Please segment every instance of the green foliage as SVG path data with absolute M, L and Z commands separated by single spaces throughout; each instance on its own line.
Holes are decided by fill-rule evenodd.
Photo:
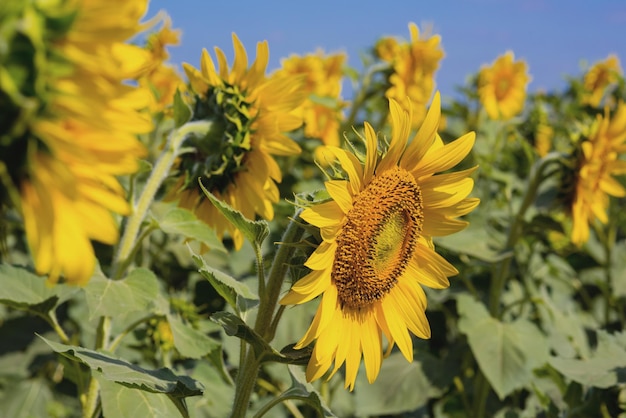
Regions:
M 148 370 L 107 354 L 75 346 L 71 346 L 53 342 L 41 337 L 54 351 L 74 361 L 80 361 L 93 370 L 100 372 L 103 379 L 121 384 L 129 388 L 140 389 L 147 392 L 165 394 L 180 398 L 202 394 L 203 389 L 200 384 L 187 376 L 176 376 L 172 370 L 163 368 L 156 370 Z
M 220 180 L 222 187 L 246 167 L 246 153 L 254 146 L 254 109 L 238 86 L 228 84 L 229 94 L 212 91 L 214 102 L 228 105 L 236 116 L 215 114 L 221 107 L 205 108 L 189 103 L 194 99 L 179 88 L 172 99 L 172 112 L 155 115 L 156 129 L 142 140 L 149 152 L 135 176 L 122 182 L 129 190 L 134 213 L 120 222 L 122 239 L 118 248 L 94 243 L 98 267 L 84 288 L 46 284 L 46 278 L 34 273 L 19 211 L 0 205 L 0 417 L 25 418 L 175 417 L 216 418 L 233 416 L 370 417 L 626 417 L 626 218 L 624 197 L 610 196 L 606 223 L 590 221 L 590 239 L 579 247 L 571 243 L 573 193 L 583 152 L 581 144 L 591 136 L 598 116 L 616 117 L 615 105 L 626 98 L 626 84 L 622 77 L 606 91 L 600 108 L 586 104 L 583 77 L 571 77 L 565 90 L 527 95 L 525 111 L 509 120 L 490 120 L 479 101 L 476 76 L 471 74 L 455 96 L 444 99 L 439 137 L 446 143 L 470 131 L 476 131 L 476 145 L 459 168 L 479 167 L 472 175 L 474 197 L 482 199 L 479 207 L 463 218 L 469 225 L 459 233 L 434 237 L 434 249 L 459 270 L 448 289 L 426 289 L 431 338 L 426 341 L 413 337 L 414 357 L 409 363 L 396 348 L 384 358 L 378 378 L 370 385 L 361 364 L 354 392 L 344 389 L 344 367 L 310 384 L 303 373 L 315 346 L 294 348 L 313 320 L 320 298 L 297 306 L 283 307 L 278 302 L 291 285 L 311 271 L 303 264 L 327 234 L 298 217 L 301 209 L 331 199 L 323 181 L 339 178 L 339 166 L 315 166 L 320 141 L 302 128 L 288 133 L 304 151 L 298 156 L 275 158 L 282 177 L 272 220 L 250 219 L 211 192 L 207 178 L 234 169 Z M 73 17 L 44 9 L 47 19 L 18 25 L 17 12 L 37 13 L 13 0 L 10 8 L 0 10 L 0 63 L 0 97 L 11 109 L 0 116 L 9 131 L 25 130 L 26 120 L 45 106 L 49 92 L 23 91 L 38 75 L 35 57 L 48 35 L 66 30 Z M 388 143 L 390 135 L 386 94 L 393 76 L 393 66 L 370 51 L 363 55 L 364 71 L 344 67 L 343 76 L 352 80 L 355 93 L 337 130 L 359 155 L 364 149 L 357 138 L 367 120 Z M 237 252 L 227 228 L 217 232 L 206 223 L 199 200 L 173 201 L 172 184 L 180 184 L 178 158 L 191 153 L 190 163 L 198 174 L 182 181 L 206 198 L 247 240 Z M 19 188 L 11 180 L 21 161 L 0 165 L 0 199 L 19 200 Z M 344 106 L 343 99 L 309 94 L 310 104 L 333 110 Z M 223 135 L 239 144 L 230 159 L 215 154 Z M 274 161 L 257 160 L 264 174 L 271 177 Z M 21 142 L 4 142 L 0 150 L 10 156 Z M 552 133 L 547 145 L 541 135 L 547 125 Z M 32 115 L 24 102 L 37 97 Z M 245 196 L 255 206 L 261 196 Z M 626 184 L 617 169 L 614 181 Z M 617 151 L 606 158 L 624 159 Z M 65 71 L 61 61 L 53 71 Z
M 158 227 L 166 233 L 171 234 L 178 234 L 190 239 L 200 242 L 213 250 L 227 252 L 221 241 L 216 235 L 215 231 L 203 222 L 199 220 L 188 210 L 180 208 L 172 208 L 162 215 L 157 221 Z
M 199 181 L 199 184 L 202 190 L 205 195 L 225 217 L 228 221 L 241 231 L 248 241 L 256 246 L 260 246 L 269 234 L 269 226 L 267 222 L 263 220 L 259 221 L 250 220 L 244 217 L 242 213 L 234 209 L 225 203 L 218 199 Z
M 142 268 L 131 271 L 124 279 L 115 281 L 107 278 L 100 273 L 96 273 L 84 289 L 86 295 L 90 318 L 94 318 L 100 316 L 121 316 L 136 311 L 146 311 L 152 303 L 153 304 L 159 292 L 159 284 L 157 278 L 151 271 Z
M 208 265 L 201 257 L 196 254 L 189 248 L 191 254 L 194 261 L 198 267 L 200 274 L 209 281 L 209 282 L 217 292 L 231 307 L 237 311 L 241 311 L 242 306 L 244 311 L 253 306 L 255 301 L 259 298 L 247 285 L 220 271 Z
M 460 331 L 467 335 L 469 344 L 481 370 L 485 375 L 499 397 L 503 399 L 514 390 L 529 386 L 533 379 L 533 369 L 543 366 L 548 358 L 548 345 L 545 337 L 533 323 L 522 318 L 509 323 L 503 323 L 490 316 L 485 306 L 467 295 L 459 295 L 457 301 L 460 318 L 458 325 Z

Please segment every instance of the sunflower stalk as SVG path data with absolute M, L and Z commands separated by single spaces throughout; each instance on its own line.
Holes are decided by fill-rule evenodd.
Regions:
M 254 330 L 269 343 L 273 338 L 275 330 L 273 319 L 282 285 L 288 266 L 288 262 L 291 258 L 296 248 L 293 244 L 300 241 L 304 232 L 300 225 L 299 210 L 285 230 L 279 247 L 274 258 L 265 286 L 259 285 L 259 289 L 264 291 L 260 296 L 260 302 Z M 257 357 L 254 351 L 247 344 L 243 344 L 242 349 L 244 353 L 236 381 L 236 390 L 231 418 L 245 417 L 249 402 L 262 360 L 262 356 Z M 259 280 L 264 280 L 263 264 L 259 262 Z
M 131 256 L 137 243 L 137 237 L 148 210 L 159 188 L 169 173 L 176 159 L 183 150 L 183 145 L 186 139 L 191 136 L 204 136 L 210 130 L 212 122 L 208 121 L 195 121 L 187 123 L 170 133 L 168 144 L 159 158 L 154 167 L 139 198 L 133 208 L 133 213 L 127 220 L 115 260 L 114 278 L 118 279 L 122 277 L 126 267 L 130 264 L 128 260 Z
M 612 267 L 613 249 L 616 241 L 617 231 L 614 223 L 612 222 L 605 228 L 604 228 L 596 222 L 593 225 L 597 235 L 601 242 L 604 253 L 604 260 L 602 268 L 604 273 L 605 280 L 602 286 L 600 286 L 604 299 L 604 304 L 603 321 L 605 326 L 608 326 L 610 318 L 611 308 L 613 304 L 613 280 L 614 282 Z

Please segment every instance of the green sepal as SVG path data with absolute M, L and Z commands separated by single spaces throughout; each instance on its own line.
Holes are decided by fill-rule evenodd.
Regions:
M 182 95 L 178 87 L 174 96 L 173 105 L 175 127 L 178 128 L 186 123 L 191 119 L 192 115 L 192 111 L 190 106 L 183 100 Z

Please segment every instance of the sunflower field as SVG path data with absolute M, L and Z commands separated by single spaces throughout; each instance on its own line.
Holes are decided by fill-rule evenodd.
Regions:
M 395 36 L 382 36 L 362 54 L 362 69 L 349 67 L 346 53 L 315 52 L 285 57 L 277 69 L 268 68 L 270 44 L 244 45 L 233 32 L 231 44 L 198 51 L 196 63 L 172 63 L 167 50 L 179 44 L 181 32 L 165 13 L 148 13 L 148 0 L 3 0 L 0 4 L 0 418 L 441 417 L 626 417 L 626 211 L 626 84 L 618 56 L 611 55 L 567 77 L 566 89 L 529 93 L 532 65 L 507 50 L 460 81 L 456 97 L 444 97 L 436 90 L 436 75 L 445 54 L 439 35 L 426 33 L 411 22 Z M 349 97 L 341 92 L 346 83 L 353 88 Z

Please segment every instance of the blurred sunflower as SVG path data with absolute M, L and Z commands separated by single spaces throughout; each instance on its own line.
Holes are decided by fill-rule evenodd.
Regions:
M 497 58 L 491 66 L 483 66 L 478 75 L 478 92 L 480 100 L 490 118 L 496 120 L 506 120 L 510 119 L 518 114 L 523 110 L 526 97 L 527 84 L 530 82 L 531 78 L 528 74 L 527 66 L 524 61 L 514 61 L 514 56 L 513 52 L 509 51 Z
M 169 107 L 173 102 L 173 99 L 177 89 L 183 92 L 186 88 L 184 81 L 173 66 L 168 64 L 169 54 L 166 48 L 170 45 L 178 46 L 180 42 L 181 30 L 172 30 L 170 16 L 165 16 L 161 28 L 156 32 L 149 35 L 146 44 L 146 49 L 150 52 L 151 58 L 150 70 L 141 76 L 138 81 L 141 86 L 152 91 L 154 99 L 151 103 L 150 109 L 152 113 L 165 112 L 167 115 L 172 113 Z
M 4 47 L 0 49 L 0 172 L 0 199 L 5 202 L 9 200 L 22 214 L 27 239 L 37 272 L 48 275 L 48 281 L 55 284 L 61 276 L 69 283 L 83 285 L 89 280 L 95 267 L 95 258 L 90 239 L 113 245 L 118 240 L 118 228 L 111 212 L 126 215 L 131 211 L 116 176 L 135 172 L 138 167 L 137 159 L 146 152 L 135 135 L 152 130 L 150 119 L 139 111 L 150 104 L 150 91 L 125 84 L 125 80 L 136 78 L 148 67 L 148 54 L 140 48 L 124 43 L 143 29 L 139 21 L 146 10 L 147 0 L 115 0 L 37 1 L 9 0 L 0 11 L 0 32 Z
M 576 175 L 571 207 L 572 225 L 572 242 L 579 246 L 586 242 L 589 238 L 589 224 L 596 219 L 605 224 L 609 221 L 606 214 L 609 203 L 609 196 L 620 197 L 626 196 L 626 191 L 622 186 L 613 176 L 626 173 L 626 161 L 620 160 L 618 156 L 626 151 L 626 105 L 621 101 L 611 119 L 607 109 L 604 116 L 598 115 L 596 120 L 591 127 L 588 139 L 581 143 L 581 155 Z
M 257 57 L 249 69 L 246 51 L 237 36 L 233 34 L 235 57 L 232 69 L 229 69 L 225 55 L 221 49 L 215 47 L 219 68 L 217 70 L 207 50 L 203 50 L 200 71 L 185 63 L 183 67 L 189 79 L 194 99 L 193 120 L 208 120 L 213 122 L 211 130 L 206 137 L 191 139 L 187 144 L 194 148 L 194 152 L 182 155 L 178 163 L 179 177 L 166 199 L 179 199 L 179 206 L 194 211 L 198 217 L 215 229 L 220 238 L 228 231 L 237 250 L 243 243 L 243 235 L 231 225 L 204 195 L 198 185 L 198 177 L 209 191 L 251 220 L 257 215 L 269 220 L 274 216 L 273 204 L 279 200 L 279 192 L 276 183 L 282 180 L 281 171 L 273 156 L 286 156 L 300 154 L 300 147 L 284 133 L 301 127 L 302 121 L 296 111 L 306 98 L 302 77 L 265 76 L 269 55 L 267 41 L 257 43 Z
M 391 63 L 391 73 L 389 77 L 390 85 L 385 94 L 388 99 L 393 99 L 400 104 L 403 109 L 411 114 L 411 128 L 417 128 L 426 114 L 426 106 L 434 92 L 435 84 L 434 78 L 440 62 L 445 55 L 440 43 L 440 35 L 420 37 L 419 29 L 415 23 L 409 23 L 411 41 L 399 43 L 394 38 L 384 38 L 377 42 L 375 49 L 376 53 L 382 60 Z
M 583 103 L 594 107 L 598 107 L 602 99 L 610 86 L 618 82 L 619 78 L 622 73 L 618 57 L 614 55 L 609 55 L 606 60 L 598 62 L 591 67 L 584 77 L 584 90 Z
M 539 157 L 545 157 L 549 153 L 552 148 L 552 143 L 554 135 L 554 130 L 549 124 L 541 123 L 536 126 L 534 147 Z
M 343 66 L 346 58 L 345 54 L 334 54 L 326 56 L 320 51 L 315 54 L 310 54 L 303 56 L 293 55 L 283 60 L 280 74 L 288 77 L 301 74 L 306 77 L 305 87 L 308 97 L 300 108 L 304 122 L 304 135 L 311 138 L 319 138 L 326 145 L 339 146 L 339 128 L 343 115 L 341 111 L 345 104 L 341 99 L 341 92 L 343 72 Z
M 455 166 L 471 151 L 475 138 L 473 131 L 445 146 L 437 133 L 440 116 L 440 98 L 437 92 L 424 122 L 411 142 L 407 140 L 411 129 L 411 117 L 396 101 L 390 100 L 392 137 L 385 155 L 379 154 L 377 135 L 369 123 L 365 123 L 365 161 L 361 162 L 356 155 L 336 147 L 328 147 L 347 175 L 347 180 L 331 180 L 325 183 L 332 200 L 305 209 L 300 216 L 312 225 L 319 227 L 323 241 L 304 264 L 313 271 L 294 284 L 289 293 L 281 299 L 281 304 L 300 304 L 322 295 L 317 312 L 309 329 L 295 347 L 301 349 L 317 339 L 306 372 L 309 381 L 321 378 L 335 362 L 331 375 L 346 363 L 345 386 L 353 389 L 360 362 L 363 357 L 369 382 L 374 382 L 379 372 L 383 356 L 382 335 L 386 337 L 389 351 L 396 343 L 408 362 L 413 360 L 413 348 L 409 331 L 421 338 L 429 338 L 431 333 L 425 313 L 427 302 L 422 285 L 439 289 L 449 287 L 448 277 L 458 273 L 456 269 L 435 251 L 432 237 L 452 234 L 466 227 L 467 222 L 455 219 L 468 213 L 478 205 L 479 199 L 467 198 L 473 187 L 473 180 L 469 177 L 475 168 L 436 175 Z

